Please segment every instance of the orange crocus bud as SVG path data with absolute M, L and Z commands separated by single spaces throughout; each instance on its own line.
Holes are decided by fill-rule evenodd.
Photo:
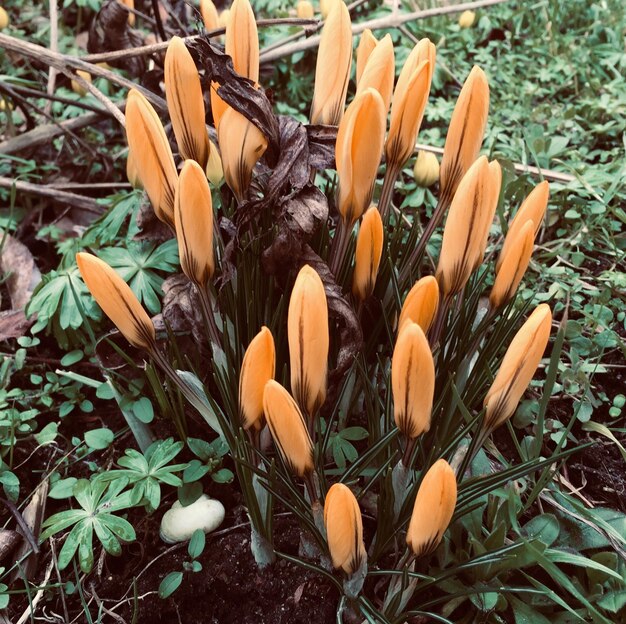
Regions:
M 325 400 L 326 392 L 329 343 L 328 312 L 327 300 L 322 281 L 317 273 L 312 267 L 305 265 L 300 271 L 295 282 L 289 303 L 288 316 L 288 336 L 291 372 L 291 386 L 293 394 L 301 407 L 309 416 L 313 415 Z
M 399 76 L 392 100 L 390 128 L 385 148 L 387 162 L 397 167 L 403 166 L 413 152 L 425 109 L 428 99 L 435 60 L 435 46 L 427 39 L 423 39 L 415 47 L 407 59 Z
M 250 343 L 246 351 L 242 362 L 239 385 L 239 411 L 241 420 L 245 429 L 261 430 L 264 424 L 263 397 L 266 383 L 274 377 L 275 371 L 275 348 L 273 336 L 269 329 L 265 325 Z
M 482 143 L 488 116 L 489 100 L 489 88 L 486 76 L 479 67 L 474 66 L 464 84 L 462 88 L 452 115 L 446 139 L 440 172 L 441 197 L 445 197 L 448 201 L 454 197 L 456 190 L 465 174 L 477 157 Z
M 337 207 L 345 223 L 350 227 L 370 205 L 377 173 L 380 162 L 385 130 L 385 113 L 383 99 L 374 88 L 369 88 L 355 96 L 339 126 L 337 137 L 335 154 L 339 183 Z
M 182 169 L 177 186 L 175 198 L 175 222 L 181 267 L 186 276 L 200 287 L 205 287 L 211 278 L 215 268 L 213 244 L 213 211 L 211 194 L 205 172 L 194 160 L 187 160 Z
M 312 124 L 338 125 L 343 115 L 352 59 L 352 37 L 350 16 L 347 8 L 342 0 L 336 0 L 333 5 L 323 28 L 318 51 L 314 90 L 310 118 Z
M 336 483 L 328 491 L 324 506 L 324 522 L 326 529 L 328 545 L 334 567 L 343 569 L 347 575 L 352 575 L 360 568 L 363 561 L 367 556 L 363 540 L 362 518 L 358 503 L 352 491 L 344 484 Z
M 233 67 L 237 73 L 250 79 L 256 84 L 259 79 L 259 47 L 257 27 L 254 14 L 249 0 L 234 0 L 231 6 L 225 34 L 225 52 L 233 59 Z
M 361 35 L 357 49 L 356 57 L 356 82 L 358 87 L 359 83 L 369 57 L 372 52 L 375 48 L 378 42 L 377 38 L 375 37 L 370 29 L 365 29 Z
M 483 427 L 485 431 L 492 431 L 512 416 L 521 398 L 529 384 L 541 360 L 550 336 L 552 320 L 551 310 L 547 304 L 540 304 L 533 312 L 514 337 L 505 355 L 499 370 L 490 389 L 485 398 L 484 403 L 486 410 Z
M 245 199 L 255 165 L 262 156 L 267 148 L 267 139 L 259 129 L 243 115 L 228 106 L 224 113 L 218 127 L 218 140 L 221 153 L 223 172 L 226 182 L 239 202 Z
M 204 168 L 208 161 L 210 145 L 205 124 L 205 110 L 202 90 L 197 69 L 193 60 L 183 41 L 180 37 L 173 37 L 170 41 L 165 58 L 164 68 L 166 97 L 169 113 L 180 154 L 183 159 L 192 159 L 196 161 Z
M 376 280 L 382 252 L 384 233 L 382 219 L 377 208 L 372 205 L 363 216 L 357 239 L 355 257 L 355 265 L 352 288 L 354 295 L 363 301 L 372 294 Z
M 547 207 L 549 196 L 549 183 L 546 181 L 541 181 L 531 192 L 525 199 L 508 227 L 507 235 L 504 242 L 499 258 L 496 265 L 496 271 L 498 271 L 508 250 L 507 248 L 515 239 L 517 234 L 529 219 L 534 223 L 534 235 L 536 236 L 544 217 Z
M 160 120 L 154 109 L 144 96 L 134 89 L 129 92 L 125 113 L 127 140 L 134 159 L 137 171 L 150 200 L 156 215 L 161 220 L 174 228 L 174 198 L 177 181 L 177 172 L 172 153 L 164 130 Z
M 155 326 L 131 289 L 121 277 L 106 263 L 92 254 L 81 252 L 76 254 L 76 259 L 81 276 L 95 300 L 105 313 L 131 345 L 149 351 L 156 349 Z
M 395 73 L 395 61 L 393 43 L 390 34 L 386 34 L 376 45 L 369 55 L 364 69 L 357 86 L 357 94 L 371 87 L 377 90 L 383 99 L 386 114 L 389 109 L 393 89 Z
M 415 555 L 422 556 L 432 553 L 440 543 L 453 515 L 457 498 L 457 485 L 455 473 L 445 459 L 439 459 L 431 467 L 423 478 L 417 493 L 411 519 L 408 527 L 406 540 L 409 547 Z
M 446 221 L 437 271 L 437 278 L 443 296 L 454 295 L 463 289 L 472 272 L 482 261 L 490 226 L 493 220 L 499 193 L 501 178 L 499 166 L 491 167 L 486 157 L 482 156 L 472 165 L 461 182 L 452 202 Z
M 398 322 L 398 331 L 402 331 L 403 324 L 410 321 L 418 324 L 422 329 L 424 333 L 428 332 L 437 311 L 439 304 L 439 288 L 435 276 L 426 276 L 416 282 L 407 295 L 401 310 Z
M 536 225 L 529 219 L 524 226 L 517 232 L 513 232 L 515 239 L 509 243 L 497 273 L 489 299 L 492 308 L 497 309 L 509 302 L 516 293 L 518 286 L 526 271 L 531 257 L 534 244 L 534 230 Z M 507 239 L 511 236 L 509 231 Z
M 430 425 L 435 383 L 435 374 L 434 363 L 430 347 L 424 332 L 418 324 L 407 320 L 400 330 L 393 353 L 391 368 L 392 389 L 394 405 L 394 418 L 397 426 L 407 438 L 413 439 L 430 429 Z
M 200 0 L 200 11 L 205 28 L 208 32 L 219 28 L 219 16 L 215 4 L 210 0 Z
M 263 406 L 266 419 L 274 441 L 284 461 L 296 475 L 302 477 L 310 473 L 313 469 L 313 445 L 306 426 L 304 419 L 296 402 L 284 387 L 274 380 L 268 380 L 265 386 L 263 397 Z

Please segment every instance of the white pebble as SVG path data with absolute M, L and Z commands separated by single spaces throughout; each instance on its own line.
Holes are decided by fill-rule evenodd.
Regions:
M 179 501 L 175 502 L 162 518 L 160 529 L 160 537 L 168 543 L 188 541 L 197 529 L 201 529 L 206 533 L 212 532 L 223 522 L 225 515 L 225 509 L 222 503 L 203 494 L 199 499 L 189 506 L 183 507 Z

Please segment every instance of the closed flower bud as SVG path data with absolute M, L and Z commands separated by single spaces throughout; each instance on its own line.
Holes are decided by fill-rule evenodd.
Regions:
M 126 174 L 129 182 L 133 188 L 138 189 L 143 189 L 143 185 L 140 178 L 136 163 L 131 151 L 129 149 L 127 157 Z
M 10 22 L 10 20 L 7 10 L 2 7 L 0 7 L 0 30 L 7 28 Z
M 302 477 L 310 473 L 313 469 L 313 445 L 303 417 L 297 404 L 284 387 L 274 380 L 269 380 L 265 385 L 263 397 L 263 404 L 265 416 L 274 441 L 284 461 L 296 475 Z
M 336 483 L 328 491 L 324 506 L 324 522 L 326 529 L 328 545 L 334 567 L 343 569 L 347 575 L 352 575 L 358 570 L 367 555 L 363 541 L 362 517 L 358 503 L 354 495 L 348 487 L 340 483 Z
M 333 7 L 340 2 L 343 2 L 343 0 L 320 0 L 320 12 L 323 19 L 326 19 L 329 15 Z
M 274 378 L 275 370 L 275 349 L 273 336 L 267 327 L 263 327 L 249 344 L 244 356 L 241 369 L 239 387 L 239 410 L 242 423 L 246 430 L 251 428 L 257 431 L 262 429 L 264 422 L 263 399 L 265 386 L 268 381 Z
M 395 61 L 393 43 L 390 34 L 386 34 L 383 38 L 376 46 L 369 55 L 364 69 L 357 86 L 357 94 L 371 87 L 377 90 L 383 99 L 385 115 L 389 109 L 393 89 L 395 73 Z
M 318 274 L 312 267 L 304 265 L 298 274 L 290 299 L 288 313 L 288 336 L 290 359 L 292 392 L 302 409 L 311 417 L 323 403 L 326 395 L 328 353 L 329 347 L 328 306 L 323 284 Z
M 205 28 L 208 32 L 219 28 L 219 18 L 217 10 L 212 0 L 200 0 L 200 11 Z
M 214 81 L 211 81 L 210 90 L 210 94 L 211 110 L 215 128 L 218 132 L 221 119 L 224 113 L 230 107 L 220 97 L 217 92 L 220 86 L 218 82 Z
M 497 309 L 509 302 L 516 293 L 518 286 L 526 271 L 531 257 L 534 244 L 534 223 L 529 219 L 520 231 L 514 232 L 515 240 L 510 241 L 497 273 L 489 299 L 492 308 Z
M 376 280 L 382 252 L 384 233 L 382 219 L 377 208 L 372 205 L 363 216 L 357 239 L 355 257 L 355 265 L 352 288 L 354 295 L 363 301 L 372 294 Z
M 446 139 L 440 172 L 441 197 L 448 201 L 452 199 L 461 180 L 477 157 L 481 146 L 487 121 L 489 102 L 489 86 L 484 72 L 478 67 L 474 66 L 464 84 L 459 96 L 452 115 Z
M 404 323 L 409 322 L 417 323 L 422 329 L 424 333 L 428 332 L 437 311 L 439 304 L 439 289 L 436 278 L 432 276 L 426 276 L 417 281 L 406 296 L 398 321 L 398 331 L 401 331 Z
M 547 304 L 540 304 L 533 312 L 514 337 L 505 355 L 499 370 L 490 389 L 485 398 L 484 403 L 486 410 L 483 427 L 487 431 L 491 431 L 499 426 L 512 416 L 520 400 L 531 380 L 541 360 L 550 336 L 552 317 L 551 310 Z
M 132 89 L 129 93 L 125 112 L 127 140 L 135 161 L 138 174 L 147 193 L 156 215 L 159 219 L 174 228 L 174 198 L 177 181 L 177 173 L 171 150 L 161 122 L 153 107 L 138 91 Z
M 482 261 L 490 226 L 493 220 L 499 192 L 501 177 L 499 166 L 491 167 L 486 157 L 482 156 L 472 165 L 464 177 L 452 201 L 445 226 L 437 271 L 437 278 L 443 296 L 454 295 L 463 289 L 472 272 Z
M 355 96 L 339 126 L 337 137 L 335 155 L 339 184 L 337 207 L 345 223 L 351 228 L 354 223 L 370 205 L 377 173 L 381 158 L 385 129 L 385 112 L 383 100 L 375 89 L 369 88 Z
M 209 139 L 210 144 L 209 157 L 206 168 L 206 174 L 209 181 L 214 187 L 219 187 L 224 178 L 223 172 L 222 161 L 217 146 Z
M 218 128 L 218 140 L 221 153 L 224 179 L 240 203 L 245 198 L 251 179 L 253 169 L 267 148 L 267 140 L 261 131 L 243 115 L 228 106 L 223 115 Z
M 81 252 L 76 254 L 76 259 L 80 273 L 87 287 L 98 304 L 126 339 L 135 347 L 151 351 L 155 348 L 155 331 L 153 323 L 133 292 L 123 279 L 106 263 L 100 259 L 88 253 Z
M 213 275 L 215 265 L 214 261 L 213 238 L 213 211 L 211 194 L 205 172 L 194 160 L 187 160 L 184 165 L 180 174 L 175 196 L 175 222 L 181 267 L 186 276 L 200 287 L 205 287 Z
M 226 28 L 229 22 L 230 18 L 230 9 L 223 9 L 219 14 L 218 20 L 218 24 L 220 28 Z
M 370 29 L 365 29 L 361 35 L 357 49 L 356 57 L 356 82 L 358 86 L 368 59 L 370 55 L 377 45 L 378 41 Z
M 421 187 L 428 187 L 436 183 L 439 178 L 439 162 L 436 155 L 434 153 L 421 150 L 418 152 L 413 171 L 416 184 Z
M 402 433 L 409 439 L 413 439 L 430 429 L 430 425 L 435 383 L 435 374 L 434 363 L 430 347 L 424 332 L 418 324 L 407 321 L 400 330 L 393 353 L 391 369 L 392 388 L 394 405 L 394 417 L 396 424 Z
M 474 24 L 476 16 L 475 12 L 469 10 L 465 10 L 467 11 L 463 11 L 459 17 L 458 22 L 460 28 L 465 29 L 470 28 Z
M 457 499 L 457 485 L 455 473 L 445 459 L 439 459 L 431 467 L 423 478 L 417 494 L 410 522 L 408 527 L 406 540 L 409 547 L 416 556 L 423 556 L 432 553 L 440 543 L 453 515 Z
M 549 183 L 546 181 L 541 181 L 531 192 L 525 199 L 508 227 L 507 235 L 504 242 L 496 267 L 497 272 L 509 248 L 508 247 L 516 237 L 517 234 L 529 219 L 534 223 L 534 236 L 538 232 L 545 214 L 549 197 Z
M 309 0 L 299 0 L 296 6 L 296 13 L 298 18 L 303 19 L 310 19 L 314 18 L 314 11 L 313 6 Z
M 257 83 L 259 78 L 259 47 L 257 27 L 253 11 L 249 0 L 234 0 L 231 6 L 225 36 L 225 51 L 233 60 L 233 67 L 237 73 Z
M 210 146 L 205 123 L 205 112 L 203 95 L 198 72 L 194 62 L 182 39 L 178 37 L 173 37 L 168 45 L 164 67 L 166 97 L 169 114 L 181 157 L 186 160 L 190 159 L 195 160 L 202 168 L 206 167 L 209 155 Z
M 75 80 L 71 80 L 71 87 L 73 91 L 82 97 L 86 96 L 88 92 L 87 88 L 80 83 L 79 81 Z M 92 83 L 92 78 L 90 73 L 86 71 L 81 70 L 77 70 L 76 73 L 78 76 L 88 83 Z
M 352 37 L 350 16 L 347 8 L 342 0 L 334 0 L 333 6 L 322 30 L 317 59 L 314 91 L 310 117 L 311 124 L 338 125 L 343 115 L 352 59 Z

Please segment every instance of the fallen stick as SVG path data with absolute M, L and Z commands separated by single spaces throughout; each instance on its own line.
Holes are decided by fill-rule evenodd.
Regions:
M 40 185 L 4 177 L 0 177 L 0 187 L 7 188 L 11 188 L 15 186 L 16 190 L 22 192 L 44 197 L 48 197 L 57 201 L 66 203 L 72 206 L 98 214 L 101 214 L 103 210 L 94 198 L 89 197 L 65 191 L 46 185 Z

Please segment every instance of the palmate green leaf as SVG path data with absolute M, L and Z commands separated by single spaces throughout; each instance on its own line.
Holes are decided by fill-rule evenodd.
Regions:
M 156 271 L 172 272 L 178 264 L 178 249 L 176 240 L 172 239 L 158 246 L 144 241 L 139 242 L 135 241 L 130 242 L 127 248 L 105 248 L 100 250 L 98 255 L 121 275 L 150 313 L 157 313 L 160 309 L 161 286 L 164 279 Z
M 56 513 L 45 520 L 42 525 L 43 527 L 47 527 L 41 535 L 40 539 L 43 542 L 51 536 L 62 531 L 75 524 L 86 517 L 89 513 L 82 509 L 76 510 L 72 509 Z
M 132 525 L 126 519 L 110 514 L 105 514 L 98 517 L 99 522 L 103 524 L 114 533 L 117 537 L 125 542 L 130 542 L 136 540 L 136 534 Z
M 88 532 L 87 528 L 87 524 L 85 521 L 81 521 L 73 527 L 66 539 L 60 552 L 58 558 L 59 569 L 62 570 L 68 566 L 75 554 L 81 542 L 85 540 Z M 89 545 L 91 548 L 91 543 Z
M 105 523 L 100 519 L 96 519 L 93 523 L 93 527 L 96 534 L 106 552 L 114 556 L 119 556 L 121 553 L 121 546 L 119 541 Z

